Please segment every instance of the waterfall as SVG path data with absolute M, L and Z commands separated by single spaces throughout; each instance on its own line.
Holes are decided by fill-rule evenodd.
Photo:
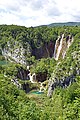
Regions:
M 22 88 L 21 85 L 17 79 L 11 79 L 11 82 L 15 83 L 13 84 L 15 85 L 19 88 L 21 89 Z
M 37 83 L 33 81 L 37 80 L 36 79 L 36 74 L 34 73 L 33 72 L 32 76 L 30 72 L 28 75 L 30 78 L 31 83 Z
M 40 82 L 38 83 L 40 83 L 40 87 L 39 92 L 44 92 L 47 88 L 48 87 L 44 87 L 44 83 Z
M 66 55 L 66 49 L 62 55 L 63 60 Z
M 49 58 L 49 55 L 50 57 L 49 52 L 47 46 L 46 45 L 46 50 Z
M 63 33 L 61 39 L 59 37 L 58 39 L 56 42 L 55 46 L 55 50 L 54 55 L 55 60 L 58 60 L 62 47 L 63 39 L 64 35 Z M 59 38 L 60 40 L 60 45 L 59 43 L 58 49 L 56 49 L 58 41 L 59 41 Z M 57 52 L 56 53 L 56 51 L 57 51 Z
M 41 82 L 40 84 L 40 88 L 39 92 L 42 92 L 43 86 Z
M 58 40 L 57 38 L 54 50 L 54 55 L 53 55 L 55 59 L 56 57 L 56 53 L 58 41 L 59 41 L 60 37 L 58 37 Z
M 35 83 L 33 81 L 33 77 L 34 76 L 30 75 L 30 79 L 31 83 Z
M 21 79 L 23 79 L 23 75 L 21 71 L 20 72 Z
M 73 36 L 72 39 L 69 38 L 67 47 L 68 49 L 73 41 Z

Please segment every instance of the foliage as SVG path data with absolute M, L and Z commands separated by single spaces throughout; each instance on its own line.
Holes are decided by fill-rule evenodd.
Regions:
M 79 51 L 80 47 L 79 45 L 80 39 L 80 27 L 75 26 L 71 27 L 66 26 L 60 27 L 53 27 L 42 26 L 33 28 L 33 27 L 28 28 L 20 26 L 10 25 L 11 26 L 4 25 L 0 25 L 0 48 L 3 49 L 7 46 L 8 40 L 12 46 L 11 47 L 13 46 L 14 42 L 14 41 L 18 41 L 26 50 L 24 54 L 29 65 L 31 65 L 31 71 L 36 73 L 43 72 L 41 73 L 47 72 L 48 77 L 50 77 L 51 75 L 52 81 L 55 77 L 59 80 L 62 80 L 63 77 L 67 77 L 71 75 L 75 77 L 76 82 L 64 89 L 58 87 L 55 89 L 51 98 L 46 97 L 47 95 L 47 90 L 43 95 L 39 96 L 36 96 L 36 95 L 31 98 L 29 98 L 29 94 L 24 93 L 24 91 L 20 89 L 19 89 L 11 82 L 11 78 L 12 78 L 17 75 L 18 69 L 18 68 L 22 67 L 21 65 L 13 62 L 14 63 L 9 63 L 5 65 L 0 65 L 0 120 L 80 120 L 80 77 L 79 73 L 80 67 L 80 55 Z M 55 43 L 58 36 L 59 35 L 63 33 L 64 31 L 66 37 L 70 33 L 74 37 L 74 41 L 67 52 L 67 54 L 64 60 L 60 59 L 57 63 L 53 58 L 44 58 L 36 60 L 36 56 L 34 52 L 36 50 L 37 50 L 47 43 L 51 42 Z M 0 60 L 3 60 L 4 58 L 2 55 L 1 49 L 0 51 Z M 16 42 L 16 47 L 20 47 L 18 43 Z M 28 47 L 31 51 L 31 53 L 29 53 Z M 30 88 L 32 86 L 29 81 Z M 6 74 L 8 76 L 3 76 Z M 27 83 L 28 82 L 24 81 L 25 82 Z
M 31 66 L 31 71 L 37 73 L 35 74 L 40 73 L 47 73 L 47 77 L 50 77 L 52 72 L 53 72 L 54 67 L 56 64 L 56 60 L 55 62 L 54 58 L 46 58 L 48 59 L 43 58 L 40 60 L 36 60 L 32 67 Z
M 24 120 L 22 119 L 27 120 L 25 119 L 29 120 L 33 120 L 31 119 L 36 120 L 34 119 L 39 120 L 39 111 L 40 111 L 36 105 L 35 102 L 31 101 L 22 90 L 19 90 L 15 87 L 17 86 L 14 86 L 8 78 L 4 78 L 3 75 L 0 74 L 0 119 L 2 120 L 6 119 L 4 120 L 15 120 L 13 119 L 18 120 Z
M 0 55 L 0 61 L 1 61 L 5 60 L 4 56 Z

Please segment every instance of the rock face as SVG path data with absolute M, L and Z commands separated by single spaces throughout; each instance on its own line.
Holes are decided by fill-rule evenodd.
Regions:
M 47 73 L 45 71 L 44 73 L 40 73 L 36 74 L 36 80 L 39 82 L 44 82 L 47 78 Z
M 53 41 L 45 42 L 46 43 L 42 44 L 41 45 L 34 48 L 31 48 L 33 47 L 29 44 L 31 43 L 26 42 L 26 47 L 22 45 L 22 43 L 18 41 L 14 41 L 14 39 L 12 39 L 6 43 L 6 44 L 2 50 L 2 54 L 4 57 L 10 61 L 15 61 L 17 63 L 21 63 L 19 64 L 26 65 L 27 63 L 26 59 L 28 56 L 28 58 L 32 56 L 35 56 L 36 59 L 46 58 L 50 57 L 54 57 L 55 60 L 58 60 L 60 58 L 64 58 L 66 56 L 66 52 L 72 43 L 73 41 L 73 37 L 71 35 L 67 35 L 65 38 L 65 34 L 61 34 L 56 41 L 57 42 Z
M 14 62 L 19 63 L 23 65 L 26 65 L 26 58 L 27 54 L 31 54 L 31 49 L 28 43 L 28 47 L 25 49 L 22 44 L 18 42 L 13 40 L 14 41 L 10 40 L 12 41 L 8 41 L 6 45 L 5 45 L 3 50 L 2 48 L 2 55 L 7 59 L 10 61 L 16 61 Z M 26 55 L 26 56 L 25 57 L 25 55 Z
M 65 88 L 70 85 L 74 82 L 76 82 L 75 77 L 76 76 L 70 75 L 72 76 L 65 77 L 60 80 L 59 81 L 56 77 L 54 82 L 52 81 L 50 81 L 48 86 L 49 88 L 48 87 L 48 92 L 47 96 L 51 97 L 53 92 L 56 87 L 60 87 Z
M 32 46 L 28 44 L 30 43 L 26 43 L 27 45 L 26 49 L 24 45 L 24 48 L 23 45 L 17 41 L 11 40 L 12 41 L 8 41 L 4 47 L 4 49 L 2 49 L 2 55 L 7 59 L 10 61 L 15 61 L 17 63 L 21 63 L 19 64 L 26 65 L 27 64 L 26 57 L 30 57 L 31 55 L 36 57 L 36 59 L 46 58 L 51 57 L 53 57 L 54 51 L 54 49 L 55 43 L 51 41 L 48 43 L 46 43 L 42 45 L 39 47 L 32 49 L 31 48 Z
M 15 85 L 17 86 L 17 88 L 21 89 L 22 87 L 18 80 L 15 78 L 10 80 L 12 81 L 11 82 Z
M 40 82 L 44 82 L 47 78 L 47 72 L 41 73 L 40 72 L 36 74 L 36 73 L 31 74 L 31 73 L 28 74 L 29 78 L 32 84 L 33 83 Z
M 70 85 L 74 82 L 76 82 L 76 76 L 80 76 L 80 66 L 79 68 L 80 64 L 80 51 L 76 51 L 79 49 L 75 49 L 75 51 L 72 51 L 74 52 L 70 54 L 70 57 L 66 57 L 67 61 L 66 59 L 67 62 L 65 62 L 65 59 L 63 63 L 59 62 L 55 68 L 55 70 L 53 72 L 51 77 L 49 81 L 48 88 L 48 92 L 47 96 L 51 97 L 53 92 L 56 87 L 66 88 L 66 87 Z M 70 60 L 71 58 L 71 62 Z
M 34 48 L 33 55 L 36 56 L 37 59 L 43 58 L 54 57 L 55 60 L 58 60 L 59 58 L 63 58 L 63 60 L 66 55 L 66 52 L 71 45 L 73 41 L 73 37 L 74 36 L 70 35 L 65 36 L 65 34 L 60 34 L 62 35 L 58 36 L 58 40 L 57 38 L 56 42 L 51 41 L 48 43 L 43 44 L 45 45 L 41 45 L 43 46 L 35 49 Z
M 32 54 L 36 57 L 36 59 L 44 58 L 53 57 L 54 52 L 54 48 L 55 44 L 53 41 L 51 41 L 47 43 L 44 43 L 41 47 L 37 48 L 34 49 Z
M 73 37 L 70 35 L 69 34 L 66 38 L 64 34 L 61 35 L 61 37 L 60 35 L 56 41 L 54 52 L 54 59 L 57 60 L 60 58 L 63 58 L 63 60 L 66 55 L 66 52 L 72 43 L 73 41 Z
M 23 83 L 22 85 L 22 89 L 27 93 L 31 91 L 32 90 L 37 90 L 39 88 L 37 86 L 30 83 Z
M 18 78 L 22 80 L 29 80 L 29 75 L 27 75 L 31 72 L 28 70 L 26 70 L 22 68 L 20 68 L 18 69 L 17 78 Z

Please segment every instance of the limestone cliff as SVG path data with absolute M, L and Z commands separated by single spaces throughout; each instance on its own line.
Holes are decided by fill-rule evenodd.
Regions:
M 25 49 L 21 43 L 13 40 L 9 41 L 8 41 L 2 50 L 2 54 L 5 58 L 6 59 L 7 59 L 12 62 L 15 61 L 13 62 L 19 63 L 23 65 L 23 64 L 26 65 L 26 56 L 29 54 L 31 54 L 31 48 L 29 44 L 27 42 L 28 46 L 27 44 L 28 47 Z
M 52 41 L 48 42 L 47 43 L 45 42 L 41 47 L 37 48 L 34 49 L 32 54 L 36 57 L 36 59 L 46 58 L 51 57 L 53 57 L 54 51 L 55 42 Z
M 74 40 L 72 35 L 68 34 L 70 35 L 60 34 L 62 35 L 58 36 L 58 40 L 57 38 L 56 42 L 51 41 L 43 44 L 41 47 L 37 48 L 35 48 L 32 54 L 38 59 L 43 58 L 54 57 L 55 60 L 58 60 L 59 58 L 63 58 L 63 60 L 66 55 L 66 53 L 69 48 L 73 42 L 73 40 Z
M 27 63 L 27 59 L 25 58 L 28 58 L 32 56 L 35 56 L 36 59 L 46 58 L 50 57 L 54 57 L 55 60 L 58 60 L 60 58 L 64 58 L 66 55 L 66 53 L 68 49 L 72 43 L 73 42 L 73 38 L 72 35 L 69 35 L 65 36 L 65 34 L 61 34 L 56 41 L 56 42 L 51 40 L 48 42 L 46 42 L 37 47 L 35 47 L 33 48 L 32 44 L 31 44 L 28 42 L 27 41 L 24 45 L 22 42 L 16 41 L 13 39 L 12 39 L 8 41 L 7 41 L 2 50 L 2 53 L 4 57 L 10 61 L 16 61 L 14 62 L 22 64 L 26 65 Z
M 58 65 L 56 65 L 54 70 L 52 74 L 50 80 L 49 78 L 48 90 L 48 94 L 47 94 L 50 98 L 52 95 L 52 94 L 56 87 L 60 87 L 64 88 L 70 85 L 74 82 L 76 82 L 76 76 L 79 76 L 80 74 L 80 43 L 78 39 L 77 39 L 73 41 L 72 45 L 68 51 L 67 51 L 67 55 L 64 60 L 61 61 L 56 64 Z M 70 36 L 66 39 L 70 41 L 72 39 L 69 39 Z M 67 50 L 68 48 L 70 44 L 70 42 L 68 42 L 69 44 L 68 43 Z M 57 56 L 56 58 L 58 58 Z

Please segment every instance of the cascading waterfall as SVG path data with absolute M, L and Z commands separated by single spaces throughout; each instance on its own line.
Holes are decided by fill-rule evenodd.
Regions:
M 20 72 L 21 79 L 23 79 L 23 75 L 21 71 Z
M 46 50 L 49 58 L 49 52 L 46 44 Z
M 62 53 L 63 60 L 66 55 L 67 50 L 68 50 L 72 43 L 74 39 L 72 38 L 74 37 L 70 38 L 72 36 L 69 36 L 69 38 L 66 44 L 67 44 L 66 47 L 66 48 L 63 53 L 63 55 Z
M 35 82 L 36 80 L 36 74 L 34 72 L 33 74 L 29 73 L 28 75 L 30 78 L 31 83 L 37 83 Z
M 57 44 L 60 38 L 60 35 L 56 41 L 55 47 L 54 50 L 54 55 L 53 55 L 55 59 L 56 57 L 56 56 Z
M 41 82 L 40 87 L 39 93 L 40 92 L 42 92 L 43 86 Z
M 71 45 L 73 41 L 73 36 L 72 39 L 70 39 L 68 40 L 68 45 L 67 48 L 69 48 Z M 70 40 L 71 40 L 71 41 Z
M 64 35 L 63 33 L 62 35 L 59 46 L 58 47 L 57 52 L 56 54 L 56 49 L 58 40 L 56 41 L 55 50 L 55 54 L 54 52 L 55 55 L 54 56 L 55 60 L 58 60 L 60 54 L 61 48 L 62 50 L 62 46 Z

